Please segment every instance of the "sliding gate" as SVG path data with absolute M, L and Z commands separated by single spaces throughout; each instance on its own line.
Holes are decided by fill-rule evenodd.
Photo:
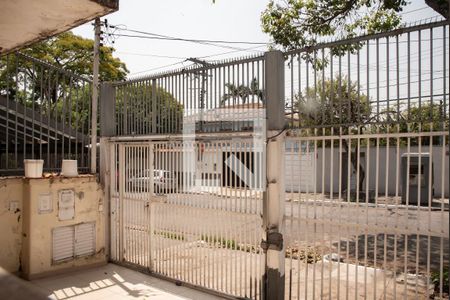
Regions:
M 287 53 L 285 66 L 289 136 L 286 141 L 286 173 L 293 178 L 286 181 L 285 226 L 284 238 L 286 250 L 286 299 L 448 299 L 449 295 L 449 34 L 448 21 L 420 25 L 392 32 L 318 45 L 308 50 L 295 50 Z
M 130 264 L 171 279 L 238 297 L 257 299 L 261 298 L 261 281 L 263 270 L 263 256 L 259 245 L 263 234 L 261 214 L 262 210 L 262 152 L 254 150 L 252 140 L 195 142 L 197 141 L 129 142 L 118 142 L 110 144 L 111 204 L 111 259 L 116 262 Z
M 105 121 L 115 114 L 110 142 L 111 220 L 111 252 L 113 261 L 134 265 L 159 275 L 231 296 L 247 298 L 288 299 L 448 299 L 449 245 L 449 35 L 448 20 L 405 28 L 396 31 L 323 44 L 287 52 L 272 51 L 264 55 L 216 63 L 197 62 L 197 66 L 110 85 L 110 91 L 115 97 L 112 105 L 104 105 Z M 242 134 L 268 136 L 257 146 L 254 139 L 238 138 Z

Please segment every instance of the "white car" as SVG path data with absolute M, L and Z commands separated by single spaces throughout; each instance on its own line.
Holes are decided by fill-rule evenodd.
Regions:
M 171 191 L 177 188 L 177 182 L 176 178 L 173 173 L 167 170 L 163 170 L 155 169 L 153 172 L 153 179 L 154 189 L 155 193 L 163 193 Z M 137 176 L 129 179 L 129 189 L 133 191 L 133 190 L 137 192 L 145 191 L 149 188 L 150 180 L 150 176 L 151 170 L 144 170 Z

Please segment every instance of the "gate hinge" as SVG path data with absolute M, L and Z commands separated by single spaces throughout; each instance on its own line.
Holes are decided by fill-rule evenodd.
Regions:
M 265 251 L 269 250 L 268 249 L 280 251 L 283 249 L 283 236 L 280 232 L 274 231 L 268 231 L 266 240 L 262 240 L 261 243 L 261 248 Z

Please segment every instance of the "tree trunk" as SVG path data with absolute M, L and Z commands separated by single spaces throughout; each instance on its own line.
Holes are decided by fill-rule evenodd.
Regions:
M 354 152 L 349 149 L 349 146 L 351 147 L 351 143 L 350 146 L 345 138 L 344 140 L 343 138 L 344 148 L 344 152 L 347 158 L 348 156 L 348 151 L 350 150 L 351 151 L 350 158 L 352 168 L 355 172 L 359 169 L 359 177 L 358 179 L 359 191 L 364 191 L 363 184 L 364 184 L 365 176 L 365 171 L 363 165 L 360 163 L 358 167 L 357 155 L 359 150 L 357 145 Z M 350 189 L 350 180 L 348 183 L 347 189 Z

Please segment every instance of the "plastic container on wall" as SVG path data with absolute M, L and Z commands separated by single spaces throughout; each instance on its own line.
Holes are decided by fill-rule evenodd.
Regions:
M 42 178 L 44 160 L 26 159 L 24 161 L 25 177 L 28 178 Z
M 61 175 L 67 177 L 74 177 L 78 176 L 77 165 L 77 160 L 63 160 L 62 163 Z

